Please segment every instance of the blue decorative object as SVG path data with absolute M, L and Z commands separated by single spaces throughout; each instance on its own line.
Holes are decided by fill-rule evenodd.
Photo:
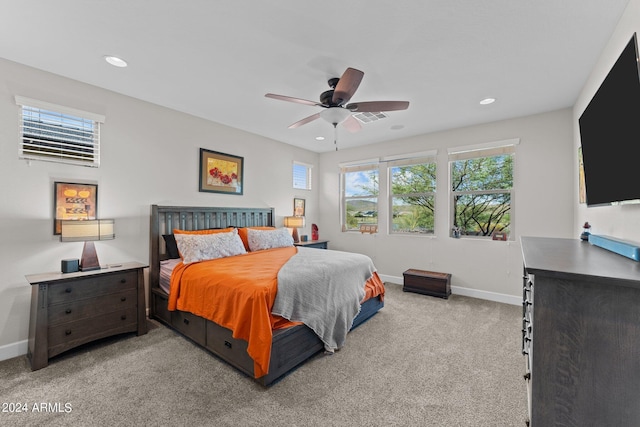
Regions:
M 635 243 L 607 236 L 590 234 L 588 239 L 591 244 L 605 249 L 634 260 L 636 261 L 640 261 L 640 247 Z

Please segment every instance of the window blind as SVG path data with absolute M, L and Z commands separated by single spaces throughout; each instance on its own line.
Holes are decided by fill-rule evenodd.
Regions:
M 312 166 L 304 163 L 293 161 L 293 188 L 298 189 L 311 190 L 311 174 Z
M 16 96 L 16 103 L 21 106 L 20 113 L 20 126 L 21 136 L 19 146 L 19 158 L 31 160 L 51 161 L 55 162 L 93 167 L 100 167 L 100 123 L 105 121 L 103 116 Z

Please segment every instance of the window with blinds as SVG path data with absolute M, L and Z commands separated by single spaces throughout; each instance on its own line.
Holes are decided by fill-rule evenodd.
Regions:
M 104 120 L 104 116 L 16 96 L 16 102 L 20 107 L 20 126 L 21 136 L 19 146 L 19 159 L 48 161 L 92 167 L 100 167 L 100 125 Z
M 311 190 L 311 177 L 312 165 L 293 161 L 293 188 L 296 189 Z

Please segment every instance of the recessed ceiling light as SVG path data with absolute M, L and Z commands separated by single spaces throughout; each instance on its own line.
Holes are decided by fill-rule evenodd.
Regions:
M 481 106 L 482 105 L 488 105 L 493 103 L 497 100 L 494 98 L 486 98 L 480 101 Z
M 318 136 L 314 138 L 317 139 L 315 140 L 321 141 L 325 140 L 325 137 L 321 136 Z
M 127 65 L 128 65 L 126 61 L 120 58 L 115 56 L 111 56 L 107 55 L 108 56 L 104 56 L 104 59 L 110 64 L 114 66 L 124 68 L 122 67 L 127 67 Z

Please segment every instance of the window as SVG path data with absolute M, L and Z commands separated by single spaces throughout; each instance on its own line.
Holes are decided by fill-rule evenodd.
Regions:
M 311 190 L 311 175 L 312 165 L 294 161 L 293 164 L 293 188 L 296 189 Z
M 389 187 L 390 199 L 390 233 L 411 233 L 434 234 L 435 195 L 436 185 L 436 168 L 435 157 L 427 157 L 425 158 L 399 160 L 388 163 L 390 183 Z
M 378 225 L 378 214 L 379 172 L 377 163 L 370 163 L 361 165 L 343 166 L 341 170 L 342 210 L 342 231 L 352 231 L 359 230 L 361 225 Z
M 16 96 L 16 103 L 21 106 L 21 118 L 20 122 L 21 134 L 19 149 L 19 158 L 31 160 L 40 160 L 94 167 L 99 167 L 100 161 L 99 133 L 100 123 L 105 121 L 103 116 Z
M 458 150 L 454 149 L 449 151 L 450 175 L 451 173 L 452 232 L 457 231 L 462 236 L 483 236 L 490 237 L 497 233 L 505 233 L 509 238 L 513 221 L 513 171 L 515 148 L 513 144 L 479 149 Z

